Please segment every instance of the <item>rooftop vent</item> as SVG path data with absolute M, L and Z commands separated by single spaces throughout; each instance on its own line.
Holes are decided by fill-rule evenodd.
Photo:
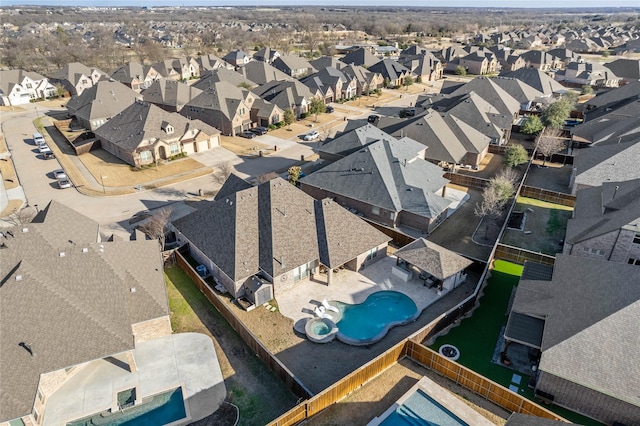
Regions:
M 28 233 L 29 231 L 30 230 L 26 227 L 24 227 L 23 229 L 22 227 L 22 232 L 24 233 Z
M 137 288 L 134 287 L 130 288 L 130 292 L 133 293 L 137 292 L 136 291 L 136 289 Z
M 65 257 L 66 255 L 67 254 L 63 251 L 61 252 L 59 252 L 59 257 Z
M 88 253 L 89 249 L 88 251 L 88 248 L 84 247 L 83 249 L 82 247 L 82 253 Z
M 15 280 L 17 281 L 21 281 L 23 277 L 21 276 L 23 275 L 16 275 Z

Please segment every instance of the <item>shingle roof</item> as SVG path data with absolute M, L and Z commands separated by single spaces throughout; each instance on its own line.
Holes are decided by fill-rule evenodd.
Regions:
M 407 68 L 399 63 L 391 59 L 384 59 L 369 67 L 369 71 L 374 72 L 380 73 L 384 78 L 388 78 L 393 81 L 399 78 L 403 75 L 410 75 L 411 71 Z
M 190 120 L 180 114 L 168 112 L 152 104 L 137 101 L 94 131 L 96 136 L 114 143 L 127 152 L 134 152 L 143 141 L 170 140 L 180 141 L 189 130 L 199 130 L 210 136 L 220 134 L 218 130 L 198 120 Z M 165 130 L 167 122 L 174 128 L 173 133 L 169 133 Z
M 4 244 L 0 258 L 0 303 L 2 344 L 0 348 L 0 387 L 0 420 L 8 420 L 30 413 L 41 374 L 57 370 L 119 353 L 134 348 L 132 324 L 168 315 L 161 258 L 157 241 L 113 242 L 99 242 L 96 223 L 52 200 L 35 222 L 12 229 L 13 238 L 5 229 L 5 236 L 0 238 Z M 30 354 L 25 346 L 29 346 L 34 355 Z
M 470 266 L 473 262 L 445 248 L 423 238 L 420 238 L 394 252 L 396 256 L 421 269 L 429 273 L 440 280 L 448 278 Z
M 358 49 L 349 53 L 340 60 L 346 64 L 353 64 L 353 65 L 369 67 L 379 62 L 379 59 L 375 56 L 368 50 L 363 48 Z
M 195 87 L 204 91 L 211 87 L 213 83 L 225 81 L 236 87 L 248 86 L 253 87 L 259 84 L 253 81 L 252 81 L 239 72 L 225 68 L 220 68 L 210 71 L 206 71 L 202 73 L 199 80 L 191 86 Z
M 281 81 L 290 80 L 293 78 L 265 62 L 257 61 L 253 61 L 240 68 L 238 72 L 242 74 L 247 79 L 259 85 L 274 81 Z
M 640 377 L 640 336 L 637 332 L 638 319 L 640 315 L 640 276 L 637 266 L 591 259 L 587 261 L 578 256 L 569 256 L 558 254 L 555 261 L 552 281 L 535 281 L 521 280 L 513 304 L 513 311 L 545 318 L 540 370 L 633 404 L 640 405 L 640 396 L 637 391 L 637 377 Z M 615 284 L 611 283 L 615 276 Z
M 605 182 L 612 181 L 626 181 L 640 178 L 640 168 L 638 168 L 638 160 L 640 157 L 640 135 L 635 141 L 591 146 L 574 151 L 574 167 L 576 171 L 575 181 L 577 185 L 592 186 L 598 186 Z
M 507 92 L 494 82 L 494 79 L 483 77 L 477 77 L 452 92 L 450 96 L 452 97 L 465 95 L 473 92 L 496 109 L 496 113 L 512 116 L 518 112 L 520 108 L 520 102 L 515 99 Z
M 50 77 L 56 79 L 62 80 L 66 80 L 75 85 L 77 84 L 79 80 L 82 75 L 90 77 L 93 71 L 96 71 L 104 76 L 108 76 L 108 74 L 96 68 L 91 68 L 81 63 L 77 62 L 73 62 L 67 64 L 61 69 L 53 73 Z
M 386 236 L 359 219 L 355 222 L 345 215 L 346 211 L 335 209 L 328 200 L 317 201 L 281 178 L 276 178 L 258 186 L 246 189 L 217 198 L 211 206 L 197 211 L 174 222 L 174 226 L 234 281 L 242 280 L 263 270 L 273 278 L 296 267 L 318 259 L 331 263 L 345 258 L 352 259 L 366 251 L 362 246 L 374 242 L 368 249 L 390 240 Z M 349 230 L 342 223 L 350 223 Z
M 547 96 L 557 93 L 564 93 L 567 89 L 545 73 L 535 68 L 522 68 L 518 70 L 501 73 L 499 76 L 512 77 L 520 80 Z
M 405 210 L 426 218 L 435 218 L 446 209 L 451 202 L 435 193 L 445 185 L 448 181 L 442 177 L 443 172 L 441 168 L 427 161 L 417 158 L 417 153 L 424 149 L 422 145 L 407 138 L 400 141 L 391 137 L 387 137 L 347 156 L 301 179 L 302 183 L 320 188 L 374 206 L 397 212 Z
M 604 182 L 602 186 L 582 189 L 577 192 L 573 218 L 567 222 L 566 241 L 572 244 L 583 241 L 629 226 L 636 230 L 640 224 L 640 178 L 632 181 L 622 182 Z
M 608 108 L 604 108 L 601 115 L 593 111 L 587 115 L 587 121 L 577 125 L 571 131 L 573 137 L 582 139 L 593 144 L 611 142 L 618 143 L 637 139 L 640 134 L 640 116 L 638 112 L 640 109 L 640 98 L 633 100 L 629 99 L 622 105 L 607 113 Z
M 614 72 L 619 77 L 631 80 L 640 80 L 640 60 L 636 59 L 618 59 L 603 65 Z
M 128 87 L 117 81 L 101 81 L 89 88 L 84 90 L 80 96 L 73 97 L 67 104 L 67 108 L 72 115 L 89 121 L 93 119 L 111 117 L 117 114 L 135 102 L 141 96 Z
M 625 85 L 599 94 L 585 103 L 586 107 L 593 108 L 606 107 L 617 103 L 623 100 L 632 98 L 637 100 L 640 95 L 640 81 L 632 81 Z
M 171 79 L 161 78 L 153 83 L 151 86 L 142 92 L 143 100 L 158 105 L 169 106 L 178 110 L 202 92 L 198 87 L 188 85 Z
M 249 92 L 234 85 L 226 81 L 219 81 L 215 82 L 211 79 L 207 79 L 206 84 L 204 79 L 201 84 L 196 85 L 204 92 L 191 100 L 188 105 L 207 109 L 211 110 L 220 111 L 227 119 L 231 120 L 236 114 L 239 106 L 247 97 Z
M 232 173 L 227 178 L 218 192 L 214 197 L 214 201 L 216 201 L 227 198 L 231 195 L 239 191 L 247 189 L 252 187 L 252 185 L 243 179 L 236 175 Z
M 323 145 L 317 148 L 317 152 L 325 152 L 331 154 L 339 155 L 344 157 L 374 142 L 385 138 L 389 138 L 388 134 L 369 123 L 366 124 L 351 131 L 341 133 L 336 135 L 336 137 L 323 143 Z
M 520 80 L 512 77 L 496 77 L 492 81 L 509 94 L 520 103 L 524 103 L 532 101 L 544 95 L 543 93 Z

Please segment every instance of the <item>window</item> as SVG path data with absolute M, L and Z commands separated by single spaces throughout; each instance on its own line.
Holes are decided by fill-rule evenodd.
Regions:
M 629 258 L 628 260 L 628 264 L 635 265 L 640 265 L 640 259 Z
M 377 247 L 372 249 L 368 252 L 366 260 L 370 260 L 376 257 L 377 255 L 377 251 L 378 251 Z
M 372 206 L 372 214 L 377 215 L 381 214 L 380 213 L 380 211 L 379 207 L 375 206 Z
M 280 122 L 281 121 L 279 115 L 278 116 L 277 114 L 272 117 L 272 124 L 276 124 Z
M 640 244 L 640 233 L 636 233 L 634 237 L 633 242 L 635 244 Z
M 302 265 L 298 267 L 293 270 L 294 277 L 294 281 L 299 281 L 299 280 L 307 278 L 309 276 L 310 272 L 313 268 L 314 262 L 309 262 L 309 263 Z
M 170 147 L 170 154 L 173 155 L 179 154 L 180 150 L 179 145 L 177 144 L 171 144 Z
M 603 250 L 585 247 L 584 246 L 583 251 L 589 254 L 593 254 L 599 256 L 603 256 L 605 255 L 605 251 Z
M 148 151 L 142 151 L 140 154 L 140 160 L 143 161 L 151 161 L 152 158 L 151 151 L 146 150 Z
M 28 83 L 25 85 L 27 89 L 32 89 L 32 84 L 30 83 Z

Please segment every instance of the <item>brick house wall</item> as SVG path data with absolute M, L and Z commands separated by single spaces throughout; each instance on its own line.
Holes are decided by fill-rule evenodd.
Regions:
M 640 243 L 632 243 L 637 233 L 633 231 L 625 229 L 620 229 L 583 241 L 573 244 L 566 244 L 563 250 L 563 254 L 586 257 L 622 263 L 626 263 L 631 259 L 640 260 Z
M 170 319 L 168 315 L 135 324 L 132 324 L 132 331 L 134 336 L 135 346 L 139 343 L 172 334 Z
M 562 406 L 596 419 L 607 424 L 611 424 L 616 421 L 626 425 L 640 424 L 640 407 L 631 404 L 621 400 L 543 371 L 540 372 L 536 386 L 536 390 L 540 390 L 554 396 L 554 404 Z

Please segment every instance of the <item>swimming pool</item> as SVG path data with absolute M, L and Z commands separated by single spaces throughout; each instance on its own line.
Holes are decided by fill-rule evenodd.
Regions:
M 340 319 L 336 324 L 338 328 L 337 338 L 345 343 L 356 345 L 364 345 L 376 342 L 383 338 L 391 327 L 406 324 L 414 320 L 419 316 L 420 312 L 412 299 L 404 294 L 396 291 L 379 291 L 368 296 L 363 303 L 353 305 L 341 302 L 330 302 L 340 309 Z
M 412 394 L 387 417 L 379 425 L 386 426 L 420 425 L 427 426 L 431 425 L 446 426 L 467 426 L 469 425 L 421 390 L 416 388 L 416 391 Z
M 186 413 L 185 404 L 183 398 L 182 388 L 178 388 L 143 399 L 142 403 L 115 413 L 107 412 L 96 413 L 92 416 L 73 421 L 67 423 L 67 426 L 87 426 L 91 425 L 112 426 L 157 425 L 165 425 L 186 418 Z

